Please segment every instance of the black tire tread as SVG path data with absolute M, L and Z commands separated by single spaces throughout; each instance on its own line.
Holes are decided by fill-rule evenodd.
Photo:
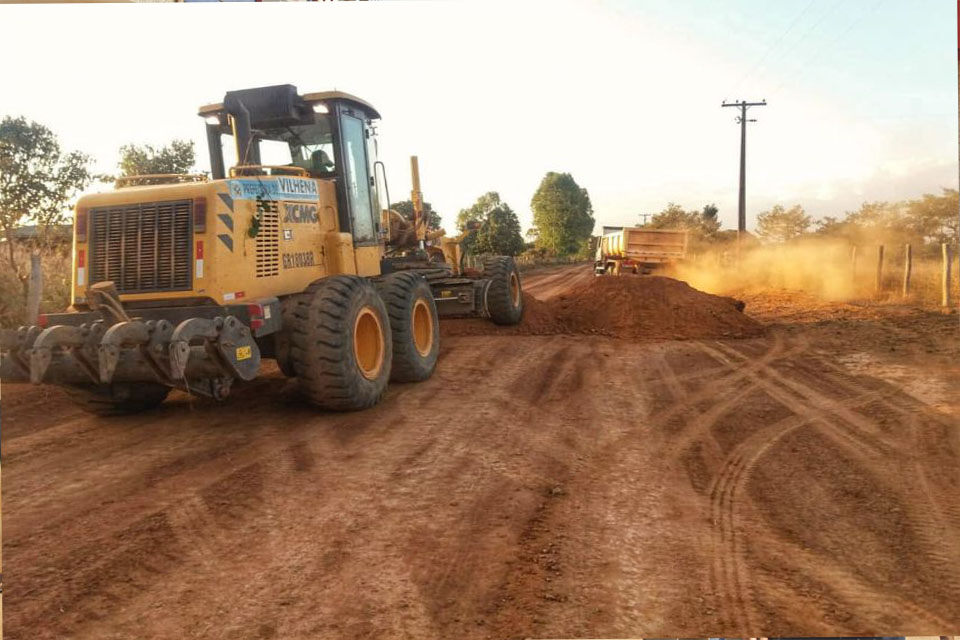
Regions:
M 439 351 L 439 328 L 438 315 L 429 284 L 418 272 L 400 272 L 387 275 L 377 285 L 386 306 L 390 321 L 393 345 L 393 356 L 391 382 L 416 382 L 428 379 L 434 371 Z M 427 357 L 422 357 L 416 349 L 411 329 L 411 316 L 414 299 L 419 295 L 428 298 L 433 316 L 433 347 Z
M 388 315 L 376 291 L 366 278 L 350 275 L 338 275 L 313 283 L 303 295 L 298 295 L 292 315 L 290 357 L 300 390 L 309 401 L 325 409 L 344 411 L 365 409 L 376 405 L 385 393 L 391 365 L 390 337 Z M 351 306 L 356 298 L 367 296 L 369 291 L 373 293 L 372 304 L 380 309 L 385 332 L 384 373 L 374 381 L 365 379 L 356 367 L 349 338 L 352 327 Z
M 522 283 L 520 283 L 520 301 L 518 306 L 513 305 L 510 289 L 510 275 L 515 272 L 519 275 L 514 260 L 508 256 L 496 256 L 484 260 L 484 276 L 491 281 L 487 293 L 487 308 L 494 323 L 500 325 L 515 325 L 520 322 L 523 312 Z

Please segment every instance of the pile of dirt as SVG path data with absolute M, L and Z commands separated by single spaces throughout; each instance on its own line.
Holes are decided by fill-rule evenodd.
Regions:
M 584 334 L 603 335 L 633 340 L 646 339 L 697 339 L 758 336 L 764 331 L 761 324 L 743 313 L 744 304 L 736 299 L 709 294 L 690 287 L 687 283 L 664 277 L 625 277 L 597 277 L 545 302 L 524 293 L 525 313 L 521 323 L 513 327 L 499 327 L 484 319 L 448 320 L 441 323 L 441 334 L 451 336 L 502 334 L 521 335 Z

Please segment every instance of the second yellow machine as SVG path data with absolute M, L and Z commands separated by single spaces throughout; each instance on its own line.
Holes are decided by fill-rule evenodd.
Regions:
M 339 91 L 300 95 L 292 84 L 227 92 L 222 103 L 202 107 L 211 161 L 211 177 L 178 175 L 139 176 L 122 180 L 114 191 L 82 197 L 75 210 L 71 312 L 43 316 L 40 325 L 5 331 L 0 336 L 0 378 L 62 385 L 87 410 L 105 414 L 138 411 L 161 403 L 172 387 L 222 399 L 235 381 L 255 378 L 262 358 L 275 358 L 284 374 L 296 378 L 304 395 L 317 405 L 334 410 L 362 409 L 378 403 L 390 381 L 419 381 L 430 377 L 438 360 L 440 316 L 482 316 L 501 324 L 517 324 L 523 311 L 520 277 L 511 257 L 487 257 L 481 270 L 464 269 L 458 240 L 427 234 L 414 162 L 414 219 L 403 233 L 391 238 L 391 223 L 400 217 L 389 210 L 385 170 L 376 157 L 374 122 L 381 116 L 368 102 Z

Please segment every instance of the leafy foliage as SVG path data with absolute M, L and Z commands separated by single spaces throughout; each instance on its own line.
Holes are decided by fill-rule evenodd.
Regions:
M 757 234 L 765 241 L 779 243 L 787 242 L 804 234 L 812 224 L 812 218 L 804 213 L 802 206 L 796 205 L 788 210 L 781 205 L 775 205 L 774 207 L 759 214 L 757 220 Z
M 432 205 L 428 202 L 423 202 L 423 206 L 424 212 L 427 218 L 427 226 L 429 230 L 436 230 L 441 228 L 442 224 L 441 215 L 432 209 Z M 412 200 L 405 200 L 399 202 L 391 203 L 391 209 L 399 213 L 405 218 L 413 223 L 414 210 Z
M 548 172 L 542 180 L 531 201 L 531 205 L 538 246 L 545 248 L 558 256 L 565 256 L 584 251 L 595 225 L 592 206 L 587 190 L 578 185 L 569 173 Z
M 476 252 L 487 254 L 517 256 L 525 250 L 525 243 L 521 235 L 519 221 L 515 213 L 506 203 L 502 204 L 490 211 L 477 233 Z
M 655 229 L 686 229 L 690 234 L 692 240 L 710 240 L 716 236 L 721 226 L 718 217 L 718 208 L 712 204 L 706 205 L 702 211 L 687 211 L 678 205 L 670 202 L 665 209 L 653 215 L 648 226 Z
M 696 248 L 706 244 L 716 242 L 721 238 L 720 231 L 721 224 L 718 218 L 718 208 L 713 204 L 705 205 L 701 211 L 692 210 L 688 211 L 671 201 L 666 208 L 652 216 L 647 226 L 656 229 L 686 229 L 688 233 L 689 243 L 692 248 Z
M 0 123 L 0 229 L 6 237 L 10 270 L 21 284 L 24 297 L 26 297 L 28 273 L 23 262 L 16 259 L 13 230 L 28 220 L 34 221 L 40 229 L 39 243 L 45 243 L 49 227 L 66 222 L 69 218 L 69 201 L 97 177 L 90 170 L 91 158 L 80 152 L 63 153 L 56 135 L 45 126 L 21 117 L 6 117 Z
M 489 192 L 479 197 L 472 206 L 459 212 L 457 218 L 458 227 L 461 232 L 467 230 L 469 222 L 480 226 L 475 231 L 465 238 L 462 244 L 465 250 L 472 253 L 516 256 L 525 250 L 525 246 L 518 218 L 510 206 L 501 200 L 498 192 Z
M 6 117 L 0 124 L 0 230 L 7 234 L 28 219 L 35 221 L 40 228 L 63 223 L 69 219 L 68 202 L 97 177 L 91 173 L 89 156 L 79 152 L 63 152 L 55 135 L 46 126 L 20 118 Z
M 473 205 L 468 208 L 462 210 L 458 213 L 456 222 L 458 230 L 462 232 L 466 230 L 468 223 L 472 222 L 481 223 L 485 220 L 490 211 L 501 204 L 501 199 L 497 192 L 491 191 L 480 196 Z
M 915 234 L 925 239 L 938 244 L 946 242 L 956 243 L 960 235 L 960 220 L 958 220 L 958 211 L 960 211 L 960 193 L 955 189 L 943 189 L 942 195 L 924 194 L 921 199 L 910 201 L 907 205 L 906 215 Z
M 118 165 L 121 171 L 121 176 L 137 176 L 161 174 L 186 174 L 191 172 L 195 164 L 195 147 L 192 141 L 174 140 L 168 145 L 157 148 L 150 145 L 142 145 L 130 144 L 120 147 L 120 161 Z

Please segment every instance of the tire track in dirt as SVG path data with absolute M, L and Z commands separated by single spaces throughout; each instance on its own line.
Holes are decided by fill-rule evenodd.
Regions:
M 749 374 L 765 392 L 794 412 L 816 418 L 828 426 L 827 434 L 861 461 L 869 468 L 878 460 L 896 456 L 898 451 L 895 443 L 888 442 L 880 428 L 867 418 L 845 407 L 842 401 L 829 397 L 794 379 L 788 378 L 772 367 L 766 365 L 760 368 L 762 376 L 753 371 Z M 700 342 L 701 348 L 719 358 L 733 357 L 749 362 L 744 356 L 728 345 L 715 343 L 714 348 Z
M 860 456 L 862 446 L 875 446 L 879 428 L 851 410 L 883 400 L 884 394 L 878 390 L 849 389 L 860 393 L 841 401 L 829 399 L 798 381 L 790 379 L 770 366 L 764 366 L 762 375 L 769 376 L 774 384 L 759 382 L 771 396 L 796 413 L 781 423 L 757 432 L 742 444 L 738 454 L 728 459 L 711 493 L 714 522 L 721 521 L 719 535 L 721 542 L 726 541 L 735 566 L 732 572 L 723 558 L 718 572 L 741 583 L 745 580 L 742 549 L 737 546 L 737 530 L 736 495 L 744 485 L 751 469 L 768 449 L 778 440 L 801 426 L 813 425 L 847 449 L 869 467 L 875 456 Z M 923 542 L 933 566 L 949 563 L 957 567 L 957 556 L 951 556 L 942 552 L 937 540 L 950 539 L 941 537 L 946 530 L 941 524 L 931 531 L 924 516 L 928 511 L 915 511 L 911 523 Z M 921 607 L 912 604 L 907 608 L 912 614 L 937 628 L 942 619 Z M 851 432 L 844 423 L 865 429 L 869 439 L 865 445 L 863 440 L 836 438 L 838 434 Z M 896 484 L 884 483 L 889 491 L 905 494 L 907 504 L 920 497 L 908 488 L 899 492 Z M 725 354 L 745 360 L 744 356 L 728 345 L 717 345 Z M 953 572 L 947 571 L 943 576 L 954 591 L 959 583 Z M 715 353 L 708 346 L 701 345 L 707 352 Z M 841 420 L 831 420 L 828 416 L 835 416 Z M 739 586 L 734 583 L 729 583 L 735 589 Z M 778 385 L 785 393 L 777 391 Z M 884 453 L 892 453 L 892 448 Z
M 774 334 L 773 344 L 760 356 L 740 366 L 735 365 L 725 358 L 719 358 L 714 354 L 707 354 L 724 367 L 724 373 L 696 392 L 687 392 L 681 383 L 690 379 L 677 376 L 665 362 L 656 362 L 657 370 L 664 379 L 663 384 L 670 386 L 675 394 L 680 394 L 682 401 L 675 401 L 650 417 L 653 426 L 667 429 L 674 441 L 671 452 L 679 453 L 694 439 L 703 435 L 721 415 L 735 406 L 740 399 L 754 388 L 749 383 L 750 377 L 757 371 L 776 360 L 793 357 L 806 351 L 806 346 L 801 344 L 786 348 L 786 342 L 780 334 Z M 676 420 L 692 409 L 695 414 L 692 420 L 671 426 L 671 422 Z M 739 386 L 745 381 L 749 381 L 746 387 Z M 700 406 L 703 402 L 708 404 L 706 409 Z M 688 344 L 697 345 L 701 343 L 692 342 Z
M 783 561 L 793 566 L 801 564 L 809 569 L 814 579 L 830 587 L 847 606 L 847 611 L 855 611 L 859 617 L 868 619 L 873 627 L 860 631 L 879 633 L 895 629 L 911 635 L 920 635 L 956 628 L 956 621 L 950 621 L 904 598 L 890 589 L 878 589 L 876 585 L 846 570 L 837 563 L 832 562 L 791 541 L 780 540 L 777 551 Z M 922 627 L 910 626 L 903 621 L 910 618 L 924 622 Z
M 768 363 L 803 353 L 808 347 L 804 344 L 788 345 L 781 335 L 775 334 L 773 342 L 757 356 L 756 362 L 741 366 L 731 364 L 727 358 L 711 358 L 722 366 L 724 372 L 711 381 L 706 387 L 689 393 L 680 379 L 692 379 L 693 376 L 678 376 L 664 357 L 661 346 L 648 347 L 647 363 L 652 366 L 657 382 L 647 381 L 664 389 L 670 398 L 669 404 L 648 416 L 644 421 L 647 426 L 642 432 L 645 446 L 657 449 L 663 459 L 676 460 L 696 439 L 705 436 L 711 441 L 710 429 L 717 420 L 732 409 L 757 387 L 749 381 L 751 375 Z M 629 430 L 610 442 L 604 449 L 603 457 L 611 469 L 605 476 L 628 478 L 631 474 L 626 468 L 618 472 L 619 465 L 628 464 L 623 458 L 628 442 L 637 439 L 638 432 Z M 730 628 L 743 628 L 751 625 L 742 623 Z M 708 407 L 699 406 L 706 403 Z
M 895 457 L 868 445 L 874 439 L 896 447 L 908 470 L 925 460 L 955 461 L 943 423 L 910 409 L 909 398 L 890 396 L 899 413 L 881 403 L 884 387 L 863 383 L 829 392 L 833 377 L 815 378 L 820 367 L 805 342 L 775 331 L 767 338 L 725 343 L 741 355 L 708 355 L 693 342 L 646 344 L 587 337 L 466 337 L 447 340 L 434 379 L 418 385 L 393 385 L 380 408 L 344 417 L 318 413 L 270 385 L 213 409 L 187 407 L 177 398 L 160 413 L 114 424 L 76 418 L 60 433 L 22 430 L 12 474 L 14 498 L 10 503 L 8 633 L 11 638 L 236 637 L 524 637 L 659 635 L 715 628 L 729 636 L 760 622 L 782 632 L 842 629 L 834 610 L 847 608 L 850 632 L 864 629 L 871 618 L 928 628 L 952 618 L 950 604 L 918 600 L 941 575 L 934 564 L 952 563 L 949 544 L 940 556 L 918 553 L 915 566 L 923 581 L 905 584 L 888 612 L 882 605 L 897 588 L 849 559 L 858 549 L 810 545 L 800 557 L 776 538 L 794 522 L 771 519 L 762 509 L 793 510 L 795 494 L 769 494 L 763 503 L 753 493 L 766 463 L 784 462 L 795 437 L 815 434 L 816 443 L 840 451 L 860 449 L 851 467 Z M 928 491 L 917 482 L 908 524 L 937 521 L 915 535 L 927 547 L 952 521 L 951 486 L 931 468 Z M 805 426 L 780 435 L 748 464 L 778 421 L 736 409 L 757 400 L 779 403 L 772 393 L 807 408 L 793 419 L 810 418 Z M 864 417 L 875 429 L 861 429 L 830 409 L 814 414 L 816 398 L 778 382 L 757 362 Z M 683 473 L 682 455 L 700 445 L 705 485 L 698 491 Z M 738 564 L 715 565 L 719 531 L 730 531 Z M 38 508 L 32 506 L 39 481 L 51 497 Z M 745 601 L 746 613 L 732 610 L 722 593 Z M 896 563 L 895 549 L 881 546 L 880 562 Z M 727 456 L 740 456 L 738 468 L 718 467 Z M 938 513 L 920 495 L 941 497 Z M 743 417 L 743 428 L 727 429 L 733 415 Z M 96 471 L 104 491 L 83 476 Z M 214 430 L 202 421 L 214 417 L 223 420 Z M 829 440 L 820 431 L 850 432 Z M 707 521 L 715 509 L 724 527 Z M 815 510 L 806 522 L 819 527 Z
M 878 397 L 874 404 L 897 416 L 897 424 L 903 427 L 900 439 L 896 432 L 890 434 L 894 444 L 913 469 L 912 478 L 918 483 L 906 482 L 897 486 L 905 498 L 904 503 L 912 515 L 910 524 L 917 537 L 924 545 L 924 551 L 933 566 L 960 568 L 960 538 L 954 534 L 960 524 L 960 506 L 955 499 L 947 499 L 942 503 L 937 498 L 927 475 L 930 457 L 920 452 L 923 442 L 920 432 L 922 420 L 929 419 L 941 425 L 945 418 L 921 402 L 903 395 L 899 389 L 887 389 L 885 383 L 881 383 L 884 393 L 877 391 Z M 836 365 L 822 358 L 825 365 L 839 375 L 831 376 L 831 383 L 843 389 L 850 394 L 865 391 L 868 387 L 864 382 L 853 379 Z M 943 571 L 942 580 L 955 593 L 960 593 L 960 574 L 955 570 Z
M 766 426 L 755 432 L 740 444 L 725 460 L 710 489 L 710 509 L 716 543 L 721 552 L 715 555 L 712 571 L 715 582 L 729 604 L 725 611 L 732 612 L 731 627 L 746 635 L 756 632 L 760 627 L 753 613 L 749 588 L 750 578 L 744 556 L 744 543 L 740 531 L 739 520 L 740 494 L 754 467 L 767 451 L 782 438 L 797 429 L 812 424 L 813 418 L 795 414 L 774 424 Z M 860 406 L 874 400 L 878 396 L 876 392 L 859 397 L 850 399 L 843 404 L 851 407 Z

